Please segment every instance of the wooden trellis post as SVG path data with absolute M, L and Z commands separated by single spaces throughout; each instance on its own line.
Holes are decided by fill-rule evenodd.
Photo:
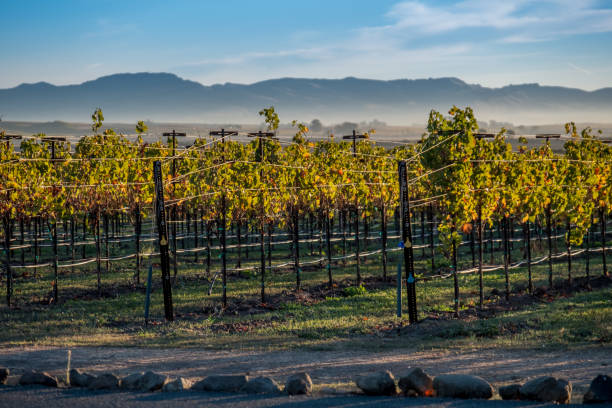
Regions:
M 359 232 L 359 204 L 356 198 L 354 205 L 355 221 L 354 219 L 355 247 L 356 265 L 356 269 L 357 285 L 361 285 L 360 262 L 360 255 Z M 357 134 L 355 130 L 353 130 L 352 134 L 343 136 L 343 139 L 348 140 L 352 140 L 353 157 L 356 157 L 356 141 L 359 139 L 364 139 L 368 136 L 364 134 Z
M 11 306 L 12 288 L 13 287 L 12 282 L 11 258 L 10 249 L 11 242 L 10 238 L 11 234 L 11 221 L 8 214 L 3 221 L 4 222 L 5 240 L 4 245 L 6 258 L 5 256 L 7 287 L 7 293 L 6 295 L 7 305 L 10 309 Z M 3 132 L 0 135 L 0 140 L 6 141 L 6 147 L 8 152 L 11 140 L 18 140 L 23 137 L 20 135 L 10 135 Z M 22 223 L 21 233 L 23 238 L 23 225 Z M 23 255 L 23 248 L 22 250 L 22 257 Z
M 158 241 L 160 253 L 162 274 L 162 282 L 164 302 L 165 317 L 169 322 L 174 320 L 172 297 L 172 292 L 170 279 L 169 266 L 168 233 L 163 192 L 164 190 L 160 161 L 155 161 L 153 174 L 155 186 L 155 200 L 156 219 L 158 234 Z
M 178 218 L 177 215 L 177 206 L 173 206 L 169 219 L 170 218 L 172 234 L 172 243 L 173 265 L 173 269 L 174 279 L 177 275 L 177 238 L 176 240 L 177 232 L 176 223 Z M 176 143 L 176 137 L 185 137 L 187 133 L 182 133 L 176 132 L 173 128 L 172 132 L 164 132 L 163 135 L 165 137 L 172 137 L 172 153 L 171 170 L 173 180 L 176 176 L 176 165 L 174 157 L 175 157 Z M 172 187 L 172 199 L 176 198 L 175 197 L 175 185 L 173 182 Z
M 266 267 L 265 256 L 265 246 L 264 237 L 265 231 L 264 212 L 263 187 L 260 191 L 262 195 L 260 201 L 261 205 L 260 212 L 261 219 L 260 222 L 260 259 L 261 281 L 261 302 L 265 304 L 265 271 Z M 263 139 L 275 139 L 275 133 L 258 131 L 259 132 L 248 133 L 248 137 L 255 137 L 258 139 L 259 157 L 259 162 L 263 164 L 264 160 L 264 152 Z M 297 290 L 300 290 L 299 267 L 299 250 L 297 244 L 297 240 L 299 239 L 297 229 L 297 215 L 295 215 L 296 219 L 294 242 L 296 242 L 295 247 L 294 258 L 296 261 L 297 285 Z M 263 166 L 260 166 L 260 181 L 263 180 L 264 173 Z
M 58 299 L 58 254 L 57 231 L 57 220 L 54 219 L 51 226 L 52 241 L 53 253 L 53 268 L 54 274 L 53 297 L 53 303 L 57 303 Z M 57 161 L 63 161 L 66 159 L 60 158 L 56 158 L 56 142 L 65 142 L 67 138 L 63 137 L 43 137 L 42 140 L 47 141 L 51 143 L 51 160 L 54 167 Z
M 218 227 L 220 234 L 220 238 L 222 250 L 221 254 L 222 266 L 222 305 L 224 309 L 227 307 L 227 271 L 226 264 L 227 266 L 226 247 L 226 197 L 225 192 L 222 192 L 221 201 L 221 226 Z M 224 128 L 219 131 L 213 131 L 209 132 L 209 136 L 220 136 L 220 139 L 223 146 L 222 157 L 222 162 L 225 163 L 225 138 L 231 136 L 235 136 L 239 133 L 235 131 L 226 131 Z M 209 228 L 207 228 L 207 272 L 210 267 L 210 239 Z

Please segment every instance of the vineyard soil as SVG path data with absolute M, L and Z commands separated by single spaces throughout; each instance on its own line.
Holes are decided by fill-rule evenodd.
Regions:
M 363 264 L 364 291 L 355 293 L 353 266 L 337 267 L 335 288 L 329 289 L 323 284 L 325 271 L 305 268 L 303 290 L 298 293 L 294 292 L 291 271 L 280 271 L 268 277 L 269 289 L 267 303 L 261 304 L 257 299 L 258 276 L 230 276 L 231 293 L 228 309 L 221 314 L 218 284 L 210 297 L 205 294 L 210 281 L 195 263 L 184 262 L 174 287 L 177 322 L 163 323 L 163 305 L 159 284 L 154 286 L 150 324 L 145 326 L 143 320 L 144 287 L 130 285 L 131 270 L 117 261 L 112 273 L 104 275 L 102 296 L 98 298 L 95 288 L 95 274 L 84 270 L 62 275 L 64 300 L 55 306 L 47 304 L 44 294 L 50 277 L 24 278 L 16 291 L 19 301 L 11 310 L 0 306 L 0 344 L 5 347 L 24 346 L 90 346 L 205 347 L 211 349 L 247 349 L 260 350 L 308 348 L 313 349 L 351 349 L 376 350 L 394 348 L 469 348 L 474 346 L 519 348 L 532 347 L 590 347 L 609 346 L 612 341 L 612 295 L 610 278 L 591 277 L 589 290 L 582 272 L 584 262 L 578 258 L 573 262 L 577 273 L 571 286 L 562 278 L 566 270 L 563 263 L 554 265 L 555 290 L 546 289 L 547 269 L 545 265 L 534 266 L 533 273 L 537 296 L 527 295 L 525 271 L 522 267 L 511 271 L 512 292 L 509 301 L 503 300 L 503 274 L 492 272 L 485 275 L 485 309 L 478 310 L 477 274 L 460 275 L 461 295 L 460 319 L 453 318 L 451 305 L 452 279 L 437 279 L 419 282 L 418 288 L 420 325 L 408 326 L 406 318 L 395 318 L 395 288 L 393 280 L 383 281 L 376 260 Z M 593 259 L 590 266 L 595 272 L 601 266 Z

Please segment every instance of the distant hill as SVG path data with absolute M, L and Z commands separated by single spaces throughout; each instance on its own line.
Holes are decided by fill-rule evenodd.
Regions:
M 0 90 L 0 115 L 7 121 L 66 121 L 87 122 L 95 107 L 102 107 L 107 121 L 131 123 L 144 118 L 158 122 L 258 123 L 257 113 L 262 107 L 274 105 L 285 123 L 293 119 L 305 121 L 317 118 L 327 123 L 378 119 L 393 124 L 425 123 L 429 110 L 434 109 L 446 112 L 453 105 L 474 107 L 479 119 L 492 119 L 526 124 L 574 121 L 609 121 L 612 113 L 612 87 L 589 92 L 577 89 L 529 84 L 511 85 L 500 88 L 489 88 L 468 83 L 456 78 L 418 79 L 414 80 L 402 79 L 386 81 L 353 78 L 335 79 L 312 79 L 286 78 L 269 80 L 247 85 L 229 83 L 209 86 L 183 79 L 168 73 L 136 73 L 110 75 L 76 85 L 57 86 L 47 83 L 23 84 L 13 88 Z

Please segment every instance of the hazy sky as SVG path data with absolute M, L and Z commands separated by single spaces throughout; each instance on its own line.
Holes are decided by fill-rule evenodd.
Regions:
M 380 79 L 419 78 L 451 76 L 493 87 L 528 82 L 592 89 L 612 86 L 612 0 L 468 0 L 464 1 L 332 0 L 179 0 L 171 1 L 141 0 L 0 0 L 0 88 L 12 87 L 24 82 L 45 81 L 56 84 L 78 83 L 117 72 L 169 72 L 207 84 L 230 82 L 247 83 L 279 77 L 339 78 L 349 76 Z

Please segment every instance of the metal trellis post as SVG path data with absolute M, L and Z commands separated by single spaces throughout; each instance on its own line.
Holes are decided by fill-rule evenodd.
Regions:
M 401 230 L 404 262 L 406 270 L 407 299 L 409 320 L 411 324 L 417 322 L 416 282 L 414 271 L 414 261 L 410 213 L 410 207 L 407 177 L 407 165 L 405 161 L 400 161 L 398 166 L 399 174 L 400 194 L 401 216 Z

